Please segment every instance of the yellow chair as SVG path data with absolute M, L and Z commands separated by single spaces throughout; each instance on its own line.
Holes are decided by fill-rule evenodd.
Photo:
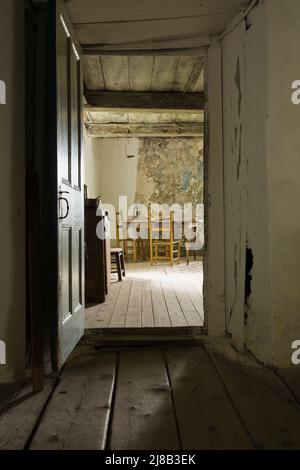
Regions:
M 124 251 L 124 254 L 126 262 L 131 258 L 134 263 L 141 258 L 142 254 L 142 240 L 138 238 L 135 239 L 128 237 L 128 221 L 122 219 L 122 215 L 119 211 L 116 214 L 116 242 L 118 247 L 122 247 Z
M 180 253 L 182 240 L 174 237 L 175 233 L 174 228 L 175 223 L 174 218 L 174 212 L 166 213 L 152 214 L 151 208 L 149 207 L 148 215 L 149 229 L 150 259 L 151 265 L 160 261 L 169 261 L 172 267 L 174 262 L 180 263 Z

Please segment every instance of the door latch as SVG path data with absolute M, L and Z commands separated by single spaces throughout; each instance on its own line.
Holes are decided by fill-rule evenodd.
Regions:
M 59 191 L 59 199 L 58 197 L 59 202 L 64 201 L 66 202 L 67 208 L 66 215 L 59 217 L 59 220 L 63 220 L 67 218 L 69 214 L 70 208 L 69 203 L 67 199 L 67 198 L 61 196 L 64 194 L 69 194 L 69 191 Z

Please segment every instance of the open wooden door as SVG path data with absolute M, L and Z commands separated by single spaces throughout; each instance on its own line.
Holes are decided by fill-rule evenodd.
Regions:
M 56 173 L 53 174 L 53 180 L 56 180 L 56 234 L 57 246 L 56 253 L 57 281 L 56 285 L 57 297 L 56 307 L 57 315 L 55 319 L 54 334 L 52 345 L 52 361 L 54 369 L 59 369 L 77 344 L 84 332 L 84 208 L 83 163 L 82 103 L 83 89 L 81 50 L 77 42 L 64 5 L 60 0 L 52 2 L 52 10 L 50 14 L 50 24 L 56 28 L 49 40 L 52 42 L 52 62 L 55 68 L 55 76 L 52 72 L 55 83 L 51 83 L 53 99 L 55 93 L 55 105 L 56 111 L 52 113 L 52 118 L 56 119 L 51 138 L 55 147 Z M 55 41 L 55 50 L 53 47 Z

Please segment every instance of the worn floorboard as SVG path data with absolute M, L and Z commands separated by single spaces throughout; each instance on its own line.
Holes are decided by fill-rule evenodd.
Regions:
M 298 402 L 300 405 L 300 373 L 299 366 L 294 366 L 294 367 L 287 369 L 279 369 L 277 372 L 279 376 L 290 390 L 291 392 Z
M 275 372 L 257 363 L 254 359 L 240 355 L 231 348 L 218 345 L 211 345 L 206 347 L 215 365 L 237 411 L 248 430 L 256 449 L 300 449 L 300 408 L 290 392 L 278 377 Z
M 161 351 L 133 351 L 129 352 L 120 352 L 119 371 L 115 399 L 111 433 L 110 448 L 120 450 L 145 449 L 150 450 L 179 449 L 180 447 L 171 396 L 170 386 Z
M 51 379 L 46 379 L 43 392 L 37 393 L 32 393 L 32 385 L 29 383 L 24 385 L 14 397 L 8 408 L 7 407 L 0 419 L 0 450 L 23 450 L 27 445 L 41 413 L 55 385 L 55 381 Z
M 247 433 L 238 416 L 209 357 L 203 348 L 199 347 L 193 349 L 189 348 L 167 350 L 165 354 L 174 400 L 183 449 L 209 449 L 213 450 L 224 449 L 249 449 L 253 448 Z
M 100 450 L 105 448 L 110 411 L 115 378 L 116 354 L 112 353 L 99 353 L 97 354 L 85 354 L 70 361 L 60 378 L 59 383 L 48 405 L 30 446 L 30 450 L 57 450 L 61 449 L 86 450 Z
M 32 393 L 30 384 L 14 388 L 0 387 L 0 449 L 54 450 L 59 449 L 90 450 L 110 449 L 114 450 L 133 449 L 155 450 L 200 449 L 214 450 L 229 449 L 300 449 L 300 425 L 299 378 L 295 369 L 274 371 L 260 365 L 251 357 L 237 354 L 226 340 L 214 340 L 207 338 L 203 346 L 191 347 L 154 347 L 148 348 L 130 347 L 106 348 L 100 347 L 93 335 L 91 341 L 83 340 L 75 350 L 58 379 L 46 379 L 46 389 L 37 395 Z
M 149 262 L 131 263 L 127 265 L 126 276 L 121 283 L 113 282 L 105 303 L 87 308 L 85 314 L 85 329 L 108 328 L 139 328 L 160 327 L 203 326 L 204 322 L 202 289 L 203 281 L 203 270 L 201 261 L 192 261 L 188 267 L 183 262 L 179 265 L 170 266 L 166 264 L 151 266 Z

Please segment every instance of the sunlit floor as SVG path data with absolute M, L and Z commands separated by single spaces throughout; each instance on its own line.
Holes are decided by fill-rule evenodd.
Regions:
M 174 327 L 203 326 L 204 319 L 202 290 L 203 282 L 203 269 L 201 261 L 193 261 L 188 266 L 183 262 L 170 268 L 168 264 L 151 266 L 149 262 L 133 263 L 126 264 L 126 276 L 122 282 L 117 282 L 117 278 L 113 279 L 108 296 L 105 303 L 86 308 L 85 323 L 85 329 L 104 328 L 119 328 L 125 327 L 129 328 L 146 327 Z

